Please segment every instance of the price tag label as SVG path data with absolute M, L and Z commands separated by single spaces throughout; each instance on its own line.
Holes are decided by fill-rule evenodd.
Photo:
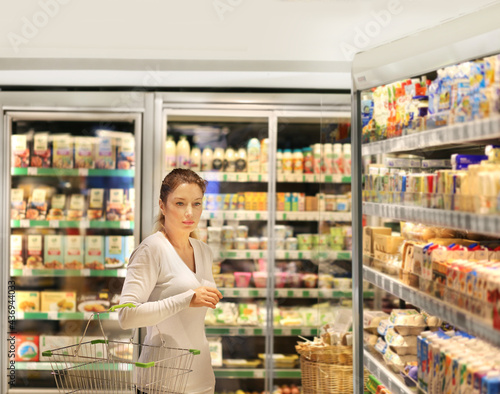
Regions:
M 58 312 L 52 311 L 47 313 L 48 319 L 49 320 L 58 320 Z
M 78 171 L 79 176 L 86 177 L 88 176 L 88 169 L 82 168 L 81 167 Z
M 120 229 L 130 229 L 130 222 L 128 221 L 121 221 L 120 224 Z
M 30 220 L 24 219 L 22 220 L 20 220 L 20 226 L 21 228 L 30 227 Z
M 86 277 L 90 277 L 91 273 L 91 270 L 89 269 L 82 269 L 81 271 L 81 275 Z
M 291 332 L 292 332 L 290 328 L 283 328 L 282 331 L 282 335 L 285 336 L 291 336 Z
M 50 220 L 49 223 L 49 227 L 52 228 L 59 228 L 60 225 L 59 220 Z
M 91 227 L 90 226 L 90 222 L 87 220 L 85 219 L 80 221 L 80 225 L 79 227 L 83 229 Z
M 395 294 L 394 291 L 394 281 L 390 280 L 389 281 L 389 291 L 391 294 Z
M 254 372 L 254 377 L 257 378 L 264 378 L 265 372 L 264 370 L 260 369 L 255 369 Z
M 38 169 L 35 167 L 28 167 L 27 172 L 28 175 L 36 176 L 38 173 Z

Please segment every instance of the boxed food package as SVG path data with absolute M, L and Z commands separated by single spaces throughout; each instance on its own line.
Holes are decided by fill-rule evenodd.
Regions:
M 365 226 L 363 229 L 363 254 L 374 255 L 374 238 L 376 234 L 384 234 L 390 236 L 391 234 L 391 229 L 386 227 L 375 227 Z
M 124 236 L 123 238 L 124 242 L 125 258 L 125 265 L 128 265 L 129 261 L 129 259 L 135 248 L 135 240 L 134 236 Z
M 125 189 L 124 198 L 124 207 L 120 217 L 120 220 L 130 221 L 134 221 L 135 198 L 135 191 L 134 187 L 129 189 Z
M 45 220 L 46 218 L 48 205 L 46 199 L 46 190 L 41 188 L 37 188 L 39 189 L 34 189 L 31 197 L 28 203 L 26 214 L 26 219 L 33 220 Z
M 16 291 L 16 311 L 21 312 L 40 312 L 40 293 L 37 291 Z
M 20 269 L 24 268 L 24 254 L 23 239 L 23 235 L 11 235 L 10 244 L 11 268 L 14 269 Z
M 26 203 L 24 199 L 24 190 L 19 188 L 20 189 L 14 188 L 16 189 L 11 189 L 11 220 L 21 220 L 25 219 L 26 213 Z
M 77 312 L 105 312 L 109 309 L 110 305 L 109 293 L 107 290 L 103 290 L 96 293 L 83 294 L 78 297 L 77 308 Z
M 89 192 L 88 203 L 87 216 L 89 220 L 102 220 L 104 216 L 103 217 L 104 207 L 104 189 L 90 189 Z
M 66 202 L 66 196 L 63 194 L 57 194 L 52 196 L 51 203 L 51 207 L 49 211 L 47 216 L 47 220 L 65 220 Z
M 97 139 L 96 156 L 96 161 L 95 166 L 99 169 L 116 169 L 116 142 L 113 138 L 104 136 Z
M 46 168 L 51 168 L 51 158 L 52 154 L 49 145 L 49 138 L 48 133 L 37 133 L 34 137 L 33 149 L 31 156 L 31 167 Z
M 95 168 L 95 137 L 75 137 L 75 168 L 80 168 L 91 169 Z
M 376 233 L 374 236 L 374 252 L 378 251 L 389 254 L 397 254 L 404 240 L 403 237 Z
M 44 269 L 43 258 L 43 240 L 42 235 L 27 235 L 27 257 L 26 262 L 27 268 L 36 269 Z
M 120 221 L 122 216 L 122 212 L 124 211 L 124 189 L 110 189 L 109 191 L 108 200 L 106 206 L 106 219 L 110 221 Z
M 208 342 L 209 344 L 209 348 L 211 359 L 211 363 L 213 367 L 222 367 L 223 364 L 222 359 L 222 345 L 221 338 L 219 337 L 217 338 L 209 338 Z
M 105 240 L 104 236 L 85 236 L 85 268 L 92 269 L 104 269 L 104 248 Z
M 41 297 L 41 312 L 76 312 L 76 292 L 68 291 L 42 291 L 40 295 Z
M 39 361 L 39 335 L 30 335 L 14 334 L 15 340 L 15 361 L 21 361 L 23 362 L 28 361 L 32 361 L 34 362 Z
M 70 197 L 69 206 L 66 215 L 67 220 L 80 220 L 84 217 L 85 205 L 85 196 L 81 194 L 72 194 Z
M 53 269 L 64 269 L 64 251 L 63 236 L 59 235 L 44 235 L 44 263 L 46 268 Z
M 75 235 L 69 235 L 65 237 L 64 269 L 83 269 L 84 261 L 84 249 L 83 236 Z
M 123 266 L 125 262 L 125 252 L 124 248 L 123 237 L 114 235 L 112 236 L 106 236 L 105 241 L 105 267 L 109 269 L 110 268 L 118 268 Z
M 30 153 L 27 142 L 27 135 L 12 135 L 11 139 L 12 157 L 12 167 L 19 168 L 25 168 L 29 167 L 30 157 Z
M 285 193 L 281 192 L 279 192 L 275 194 L 277 194 L 277 198 L 276 209 L 278 211 L 285 211 Z
M 73 137 L 67 135 L 65 136 L 53 136 L 53 168 L 69 169 L 73 168 Z
M 128 136 L 120 138 L 119 142 L 118 147 L 117 168 L 126 170 L 135 168 L 135 142 L 134 135 L 131 134 Z
M 239 315 L 237 320 L 238 324 L 245 325 L 258 325 L 259 321 L 259 317 L 258 308 L 257 304 L 240 303 L 238 306 L 239 308 Z

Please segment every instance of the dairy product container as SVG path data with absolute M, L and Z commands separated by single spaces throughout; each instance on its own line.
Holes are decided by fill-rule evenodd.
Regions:
M 247 147 L 247 167 L 249 173 L 259 173 L 261 169 L 260 168 L 260 159 L 261 151 L 260 153 L 261 145 L 257 138 L 253 138 L 249 140 Z
M 187 136 L 181 136 L 178 142 L 176 147 L 177 161 L 177 167 L 180 168 L 190 168 L 190 145 L 186 137 Z
M 194 146 L 192 150 L 191 149 L 190 162 L 190 167 L 193 171 L 197 172 L 201 171 L 201 152 L 198 146 Z

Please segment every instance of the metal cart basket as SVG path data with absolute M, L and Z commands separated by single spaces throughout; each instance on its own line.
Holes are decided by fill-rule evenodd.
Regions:
M 197 350 L 166 347 L 163 339 L 160 334 L 162 345 L 154 346 L 134 343 L 133 337 L 128 341 L 116 341 L 106 339 L 98 312 L 91 315 L 82 338 L 78 344 L 59 348 L 43 352 L 43 356 L 49 357 L 55 381 L 60 393 L 132 393 L 143 392 L 148 394 L 167 393 L 184 393 L 194 356 L 201 353 Z M 95 314 L 102 332 L 103 339 L 84 341 L 86 333 L 90 323 L 94 318 Z M 124 307 L 136 307 L 132 304 L 124 304 L 111 307 L 109 311 Z M 134 361 L 140 356 L 143 362 Z

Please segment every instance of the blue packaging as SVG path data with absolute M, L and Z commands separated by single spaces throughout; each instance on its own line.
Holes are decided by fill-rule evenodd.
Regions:
M 500 373 L 494 372 L 490 373 L 482 379 L 481 386 L 481 394 L 496 394 L 500 393 Z
M 469 165 L 474 164 L 478 164 L 482 161 L 488 160 L 488 156 L 482 155 L 471 155 L 455 154 L 451 156 L 452 168 L 454 170 L 458 170 L 467 169 Z

